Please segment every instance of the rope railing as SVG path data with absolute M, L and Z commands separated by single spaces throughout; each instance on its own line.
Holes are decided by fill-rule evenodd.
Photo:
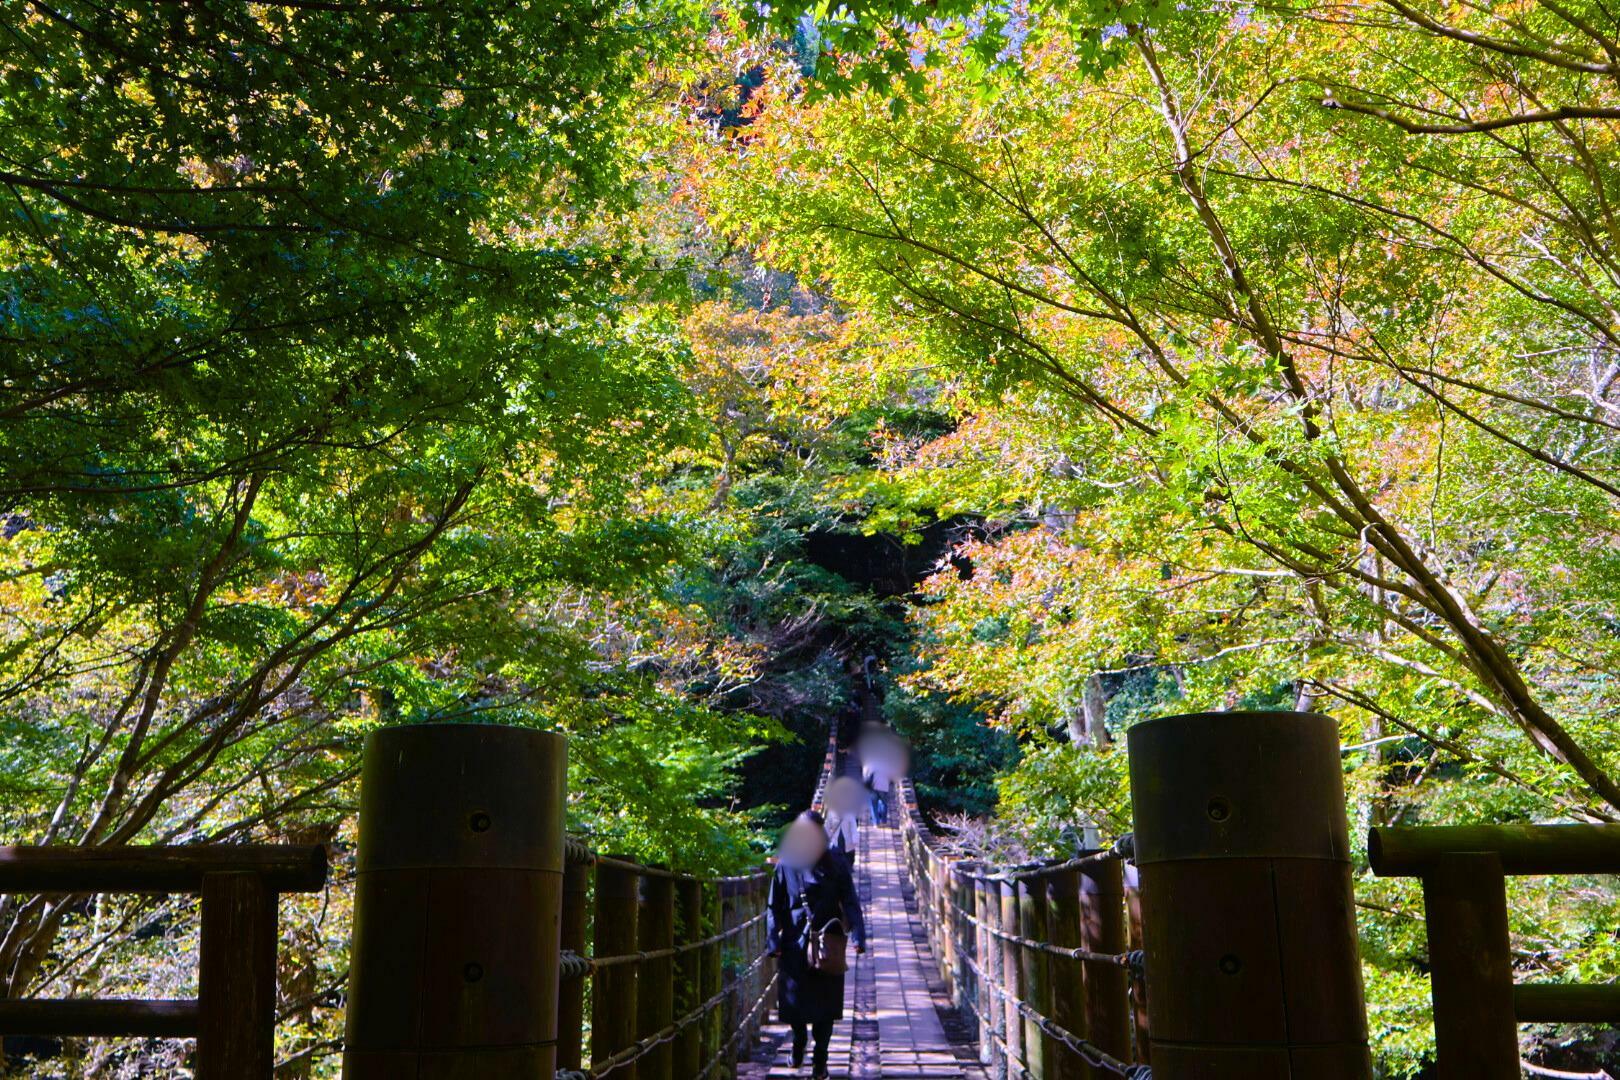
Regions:
M 773 973 L 763 990 L 753 1003 L 733 1032 L 727 1042 L 727 1046 L 734 1052 L 739 1044 L 743 1042 L 750 1029 L 757 1025 L 771 993 L 775 990 L 780 975 Z M 717 1057 L 710 1060 L 696 1080 L 706 1080 L 722 1063 L 723 1058 Z
M 694 875 L 594 851 L 581 837 L 566 838 L 562 951 L 559 963 L 558 1080 L 591 1080 L 634 1073 L 639 1078 L 670 1078 L 715 1073 L 734 1075 L 740 1036 L 757 1032 L 760 1010 L 752 1005 L 775 983 L 765 942 L 765 900 L 769 869 L 734 875 Z M 587 980 L 591 981 L 589 1016 L 585 1009 Z M 741 954 L 738 968 L 727 958 Z
M 660 1047 L 673 1044 L 680 1034 L 703 1020 L 711 1013 L 725 1004 L 739 986 L 763 966 L 770 957 L 762 953 L 743 971 L 736 974 L 722 990 L 662 1030 L 639 1040 L 606 1060 L 593 1062 L 587 1070 L 559 1071 L 556 1080 L 601 1080 L 616 1071 L 637 1063 Z M 722 1048 L 729 1047 L 737 1040 L 739 1031 L 746 1030 L 748 1020 L 757 1013 L 757 1000 Z M 723 1052 L 711 1058 L 705 1068 L 705 1074 L 720 1064 L 724 1056 Z M 767 985 L 775 986 L 774 974 Z
M 1010 867 L 986 866 L 949 852 L 928 827 L 909 779 L 901 784 L 906 859 L 917 910 L 943 978 L 960 1010 L 975 1022 L 981 1058 L 997 1072 L 1039 1080 L 1062 1073 L 1064 1057 L 1128 1080 L 1149 1080 L 1139 908 L 1133 889 L 1132 847 L 1129 835 L 1109 848 L 1087 851 L 1062 859 Z
M 1121 953 L 1100 953 L 1077 947 L 1064 947 L 1009 932 L 980 919 L 947 895 L 947 901 L 953 909 L 957 917 L 1000 940 L 1050 955 L 1082 962 L 1108 965 L 1128 969 L 1135 977 L 1140 977 L 1143 965 L 1144 955 L 1141 950 L 1133 950 Z
M 822 769 L 812 796 L 811 808 L 819 812 L 825 813 L 825 797 L 827 789 L 836 775 L 839 756 L 836 733 L 829 735 Z
M 740 1048 L 756 1035 L 777 977 L 766 949 L 765 907 L 770 868 L 737 875 L 707 876 L 688 874 L 593 850 L 584 838 L 566 837 L 557 1080 L 598 1080 L 635 1073 L 638 1079 L 692 1077 L 696 1080 L 735 1075 Z M 830 740 L 812 804 L 819 806 L 838 765 L 836 741 Z M 585 980 L 592 980 L 590 1017 L 585 1014 Z M 735 968 L 721 952 L 742 955 Z
M 712 945 L 730 940 L 764 920 L 765 914 L 761 912 L 731 928 L 702 939 L 663 949 L 640 951 L 605 957 L 586 956 L 567 951 L 563 953 L 563 977 L 581 977 L 597 970 L 616 966 L 669 958 L 686 954 Z
M 1039 1013 L 1026 1002 L 1013 996 L 997 981 L 986 974 L 970 958 L 965 961 L 986 988 L 1017 1011 L 1020 1016 L 1034 1024 L 1044 1033 L 1062 1043 L 1072 1052 L 1090 1066 L 1106 1070 L 1127 1080 L 1151 1080 L 1151 1066 L 1130 1063 L 1114 1056 L 1095 1044 L 1068 1031 L 1049 1018 Z M 1006 1050 L 1006 1041 L 1001 1041 L 1002 1048 Z M 991 1038 L 998 1038 L 993 1032 Z
M 1126 833 L 1114 847 L 1085 852 L 1067 859 L 1011 867 L 982 870 L 964 868 L 961 872 L 970 878 L 998 881 L 1010 881 L 1031 880 L 1063 873 L 1072 870 L 1086 869 L 1105 863 L 1129 858 L 1131 849 L 1131 835 Z

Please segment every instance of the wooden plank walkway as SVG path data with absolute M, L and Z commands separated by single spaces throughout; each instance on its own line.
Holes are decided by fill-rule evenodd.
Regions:
M 974 1048 L 952 1043 L 941 1020 L 928 975 L 936 962 L 905 903 L 905 865 L 898 828 L 866 826 L 861 829 L 861 847 L 856 876 L 868 930 L 868 953 L 856 958 L 850 976 L 846 978 L 846 1018 L 835 1027 L 831 1050 L 831 1077 L 852 1080 L 986 1080 L 974 1056 Z M 765 1050 L 743 1077 L 753 1080 L 781 1080 L 809 1077 L 809 1064 L 797 1071 L 791 1067 L 787 1028 L 771 1023 L 764 1032 L 775 1053 Z

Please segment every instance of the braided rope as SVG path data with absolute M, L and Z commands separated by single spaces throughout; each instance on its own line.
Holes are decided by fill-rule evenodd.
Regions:
M 606 968 L 669 958 L 724 942 L 764 920 L 766 916 L 762 913 L 743 921 L 731 928 L 703 939 L 657 950 L 644 950 L 601 958 L 585 956 L 572 952 L 564 952 L 563 978 L 575 978 Z M 579 963 L 585 964 L 583 970 L 575 970 Z
M 661 1031 L 646 1037 L 600 1062 L 595 1062 L 585 1071 L 558 1071 L 555 1080 L 598 1080 L 641 1059 L 658 1047 L 671 1043 L 688 1028 L 704 1019 L 707 1015 L 726 1001 L 738 987 L 744 984 L 769 958 L 769 954 L 762 953 L 747 968 L 736 974 L 719 992 Z M 776 975 L 767 983 L 766 992 L 752 1006 L 744 1021 L 745 1027 L 776 982 Z M 722 1045 L 722 1053 L 710 1062 L 702 1075 L 706 1075 L 736 1038 L 735 1033 Z
M 764 1006 L 779 979 L 779 974 L 774 973 L 760 995 L 745 1013 L 741 1022 L 734 1028 L 732 1033 L 722 1045 L 722 1051 L 709 1061 L 695 1080 L 705 1080 L 724 1060 L 726 1056 L 725 1051 L 730 1049 L 741 1040 L 749 1026 Z
M 1076 961 L 1120 967 L 1130 971 L 1135 977 L 1141 977 L 1144 969 L 1145 955 L 1141 949 L 1115 954 L 1102 953 L 1083 949 L 1059 946 L 1009 932 L 978 918 L 952 897 L 946 895 L 946 901 L 964 921 L 999 939 L 1033 950 Z
M 982 986 L 987 987 L 995 996 L 1012 1005 L 1019 1015 L 1035 1024 L 1042 1032 L 1062 1043 L 1090 1066 L 1106 1070 L 1127 1080 L 1152 1080 L 1151 1067 L 1144 1065 L 1133 1065 L 1114 1057 L 1096 1045 L 1068 1031 L 1007 991 L 1001 983 L 990 977 L 971 957 L 962 957 L 963 961 L 972 970 Z M 992 1031 L 991 1035 L 1006 1049 L 1006 1041 Z

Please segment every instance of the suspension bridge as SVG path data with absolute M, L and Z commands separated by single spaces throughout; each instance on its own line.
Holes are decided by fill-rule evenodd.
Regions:
M 846 1020 L 837 1027 L 832 1076 L 870 1080 L 1372 1080 L 1355 920 L 1352 859 L 1365 857 L 1373 873 L 1422 881 L 1440 1080 L 1519 1080 L 1518 1024 L 1536 1022 L 1620 1023 L 1620 986 L 1517 983 L 1505 905 L 1508 876 L 1620 873 L 1620 825 L 1596 824 L 1374 828 L 1354 856 L 1348 831 L 1336 724 L 1305 713 L 1216 713 L 1148 720 L 1129 731 L 1134 833 L 1113 847 L 1028 866 L 993 866 L 955 856 L 934 838 L 907 782 L 892 827 L 864 828 L 856 871 L 871 938 L 846 982 Z M 349 1080 L 772 1080 L 795 1076 L 771 1011 L 778 983 L 763 929 L 770 867 L 724 878 L 693 875 L 599 851 L 565 831 L 567 740 L 561 735 L 489 725 L 428 725 L 382 729 L 369 737 L 364 762 L 343 1074 Z M 201 896 L 198 997 L 184 1000 L 0 1000 L 0 1034 L 194 1038 L 193 1080 L 272 1080 L 276 1070 L 278 897 L 326 886 L 325 849 L 298 845 L 183 845 L 104 848 L 0 847 L 0 893 L 189 893 Z M 830 742 L 816 796 L 854 761 Z

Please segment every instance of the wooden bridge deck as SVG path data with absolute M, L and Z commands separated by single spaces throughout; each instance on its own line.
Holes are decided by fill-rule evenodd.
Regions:
M 831 1077 L 853 1080 L 986 1080 L 972 1045 L 950 1039 L 939 1008 L 949 1004 L 940 999 L 934 961 L 915 914 L 908 912 L 905 862 L 898 828 L 864 827 L 861 832 L 861 852 L 855 869 L 869 936 L 867 955 L 857 957 L 846 982 L 846 1018 L 835 1027 L 831 1050 Z M 743 1076 L 752 1080 L 783 1080 L 809 1076 L 808 1062 L 801 1071 L 791 1067 L 787 1028 L 775 1023 L 766 1026 L 767 1043 Z M 891 807 L 891 815 L 904 810 Z

